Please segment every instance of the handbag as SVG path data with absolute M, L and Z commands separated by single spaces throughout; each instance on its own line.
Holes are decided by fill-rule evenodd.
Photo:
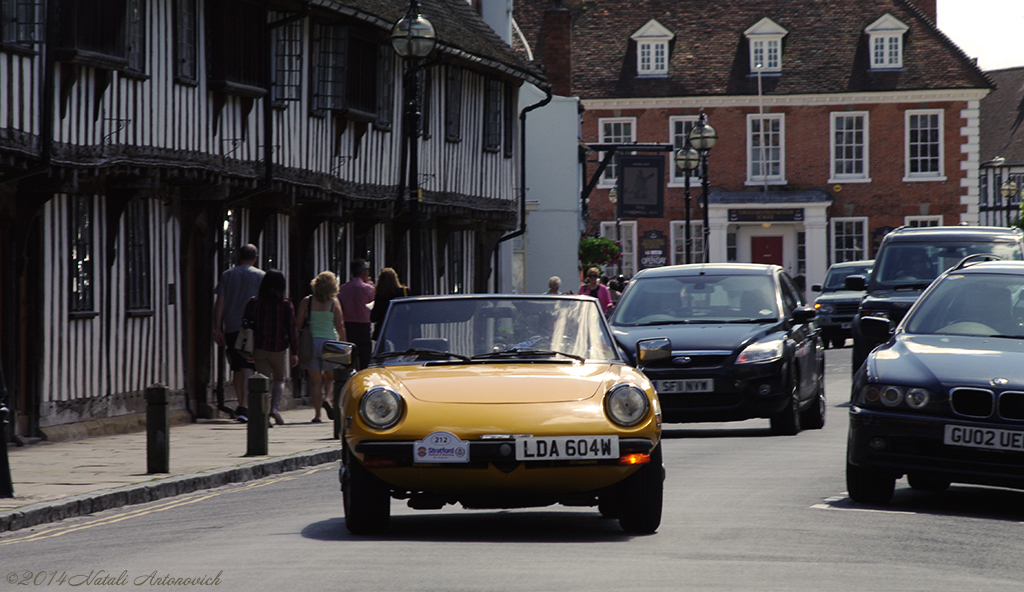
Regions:
M 240 330 L 234 344 L 234 349 L 247 358 L 251 359 L 254 351 L 254 333 L 252 328 L 243 324 L 243 326 Z
M 306 312 L 305 321 L 299 335 L 298 348 L 297 353 L 299 364 L 305 366 L 309 365 L 313 358 L 313 340 L 309 320 L 312 311 L 311 306 L 310 296 L 306 296 L 306 303 L 307 307 Z

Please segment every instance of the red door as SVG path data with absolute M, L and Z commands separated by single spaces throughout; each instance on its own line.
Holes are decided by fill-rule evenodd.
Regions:
M 782 265 L 783 263 L 783 236 L 755 236 L 751 238 L 751 245 L 752 263 Z

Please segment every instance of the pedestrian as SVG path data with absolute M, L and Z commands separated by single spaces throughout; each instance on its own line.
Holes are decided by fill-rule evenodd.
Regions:
M 310 379 L 310 393 L 315 415 L 311 423 L 321 423 L 321 407 L 326 412 L 328 419 L 334 419 L 333 410 L 329 402 L 333 392 L 334 378 L 333 370 L 338 365 L 321 359 L 323 344 L 330 340 L 338 340 L 347 341 L 342 307 L 337 298 L 339 287 L 336 274 L 330 271 L 324 271 L 311 281 L 312 294 L 303 299 L 298 308 L 296 316 L 296 326 L 302 328 L 308 320 L 313 341 L 313 357 L 305 367 Z
M 376 281 L 374 302 L 370 317 L 374 325 L 372 339 L 377 340 L 391 300 L 398 297 L 408 296 L 408 288 L 400 282 L 396 271 L 392 268 L 386 267 L 380 273 Z
M 610 293 L 607 287 L 600 283 L 600 268 L 596 266 L 592 266 L 587 268 L 585 275 L 585 280 L 579 289 L 578 294 L 591 296 L 598 299 L 602 311 L 606 313 L 611 309 L 612 303 Z
M 560 292 L 561 284 L 561 280 L 559 276 L 553 276 L 549 278 L 548 285 L 549 289 L 547 294 L 554 295 L 558 295 Z
M 261 282 L 257 296 L 247 303 L 244 318 L 253 325 L 254 341 L 253 360 L 257 371 L 271 378 L 271 392 L 270 415 L 279 425 L 285 423 L 279 411 L 287 369 L 298 364 L 297 346 L 298 342 L 295 320 L 294 308 L 291 301 L 285 298 L 286 281 L 283 272 L 275 269 L 267 272 Z
M 360 370 L 365 369 L 369 364 L 372 348 L 371 340 L 372 336 L 371 327 L 370 310 L 366 305 L 373 302 L 375 297 L 375 288 L 370 277 L 370 265 L 365 259 L 357 258 L 350 263 L 351 280 L 340 287 L 338 297 L 343 309 L 346 333 L 349 341 L 356 345 L 357 359 L 356 368 Z
M 255 267 L 258 253 L 255 245 L 247 244 L 239 250 L 238 263 L 221 274 L 220 281 L 214 291 L 216 297 L 214 307 L 214 340 L 218 346 L 225 347 L 232 376 L 232 381 L 237 401 L 237 405 L 234 413 L 236 418 L 243 423 L 247 421 L 246 399 L 248 391 L 247 382 L 254 369 L 253 363 L 235 349 L 235 343 L 242 324 L 242 318 L 248 301 L 257 294 L 264 275 L 263 271 Z

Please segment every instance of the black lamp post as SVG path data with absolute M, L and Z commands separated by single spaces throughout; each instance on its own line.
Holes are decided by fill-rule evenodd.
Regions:
M 418 149 L 421 112 L 419 74 L 423 60 L 436 48 L 437 36 L 433 26 L 420 12 L 418 0 L 411 0 L 406 14 L 394 25 L 390 39 L 394 51 L 405 60 L 406 66 L 403 78 L 403 88 L 404 98 L 403 135 L 408 148 L 408 161 L 407 182 L 410 218 L 410 282 L 415 294 L 424 294 L 421 275 L 421 253 L 419 209 L 420 195 L 418 165 Z
M 713 127 L 707 124 L 707 117 L 706 113 L 701 113 L 697 123 L 691 130 L 689 136 L 690 145 L 699 152 L 700 161 L 703 166 L 702 174 L 703 228 L 703 243 L 704 255 L 703 259 L 705 263 L 709 262 L 709 220 L 708 197 L 709 188 L 707 159 L 708 153 L 714 146 L 718 138 L 717 133 Z
M 685 264 L 692 264 L 691 212 L 691 204 L 690 181 L 691 174 L 698 167 L 700 160 L 700 155 L 687 141 L 686 145 L 675 152 L 675 163 L 678 168 L 684 171 L 685 175 L 684 195 L 685 199 Z

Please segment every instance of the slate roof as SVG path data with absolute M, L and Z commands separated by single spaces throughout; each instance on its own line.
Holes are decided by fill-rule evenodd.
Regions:
M 985 162 L 999 156 L 1005 157 L 1007 165 L 1024 165 L 1024 66 L 985 72 L 995 83 L 998 88 L 980 101 L 980 161 Z
M 519 55 L 491 29 L 465 0 L 420 0 L 421 13 L 432 23 L 439 38 L 439 49 L 444 53 L 478 64 L 483 67 L 497 69 L 515 77 L 524 79 L 539 85 L 545 84 L 542 72 Z M 409 5 L 408 0 L 313 0 L 312 4 L 330 11 L 351 16 L 389 30 L 404 15 Z
M 572 49 L 572 94 L 589 99 L 604 98 L 757 95 L 757 76 L 750 73 L 748 42 L 743 32 L 766 16 L 789 32 L 783 39 L 782 75 L 763 75 L 763 94 L 776 95 L 951 89 L 991 88 L 991 82 L 973 61 L 934 25 L 923 12 L 906 0 L 566 0 L 561 4 L 573 14 Z M 904 68 L 898 71 L 869 71 L 868 35 L 863 30 L 888 12 L 910 27 L 904 37 Z M 636 78 L 636 48 L 629 36 L 653 18 L 676 35 L 671 42 L 667 76 Z M 553 0 L 515 0 L 515 17 L 538 61 L 543 58 L 542 19 Z

